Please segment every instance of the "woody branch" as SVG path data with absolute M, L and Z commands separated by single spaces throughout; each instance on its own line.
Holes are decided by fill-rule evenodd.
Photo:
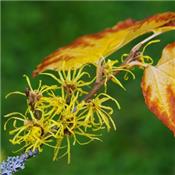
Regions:
M 141 62 L 137 59 L 140 57 L 140 53 L 139 51 L 143 45 L 152 39 L 161 34 L 161 32 L 156 32 L 158 33 L 153 33 L 153 34 L 142 41 L 140 42 L 132 48 L 129 54 L 123 63 L 121 63 L 120 67 L 128 69 L 128 70 L 134 67 L 135 66 L 140 66 L 141 64 Z M 105 83 L 105 79 L 103 77 L 103 73 L 102 75 L 103 68 L 102 61 L 100 61 L 98 66 L 97 67 L 97 76 L 98 74 L 97 80 L 94 84 L 92 88 L 88 94 L 84 97 L 84 100 L 87 101 L 91 99 L 104 84 Z M 113 73 L 114 77 L 115 76 L 121 72 L 121 70 L 118 70 Z M 111 80 L 112 77 L 109 77 L 107 81 Z M 104 59 L 103 57 L 102 59 Z

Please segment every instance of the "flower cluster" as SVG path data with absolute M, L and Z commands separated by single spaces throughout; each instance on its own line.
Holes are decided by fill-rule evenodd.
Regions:
M 42 85 L 41 80 L 37 89 L 33 89 L 29 79 L 25 74 L 25 76 L 28 86 L 25 92 L 20 92 L 16 91 L 9 94 L 7 96 L 14 94 L 19 94 L 26 97 L 27 110 L 23 113 L 15 112 L 10 113 L 4 116 L 8 118 L 4 126 L 5 130 L 7 129 L 7 125 L 11 122 L 13 127 L 8 133 L 13 136 L 10 140 L 11 143 L 21 145 L 20 150 L 23 149 L 26 151 L 33 150 L 31 151 L 38 150 L 40 153 L 44 148 L 44 146 L 48 146 L 54 149 L 53 161 L 66 155 L 68 156 L 68 164 L 70 161 L 71 145 L 80 144 L 80 145 L 87 144 L 94 140 L 100 140 L 100 130 L 106 129 L 109 131 L 112 126 L 115 130 L 116 128 L 115 124 L 112 118 L 113 109 L 105 104 L 107 101 L 111 100 L 115 102 L 118 108 L 120 108 L 119 103 L 114 99 L 105 93 L 101 93 L 97 95 L 92 99 L 86 100 L 82 100 L 81 97 L 88 92 L 86 92 L 86 87 L 91 85 L 94 81 L 94 79 L 90 80 L 90 75 L 84 71 L 84 66 L 78 70 L 57 72 L 57 75 L 50 73 L 42 73 L 48 76 L 55 80 L 55 85 Z M 85 78 L 89 78 L 89 81 L 84 81 Z

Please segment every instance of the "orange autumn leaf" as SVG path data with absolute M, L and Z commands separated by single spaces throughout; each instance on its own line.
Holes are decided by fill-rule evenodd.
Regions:
M 163 123 L 165 125 L 175 134 L 175 42 L 173 42 L 165 47 L 163 51 L 162 56 L 157 65 L 155 66 L 148 66 L 144 71 L 144 73 L 142 81 L 142 89 L 145 100 L 146 103 L 148 107 Z
M 151 32 L 159 32 L 163 33 L 163 32 L 175 29 L 175 13 L 171 12 L 166 13 L 158 14 L 141 21 L 135 21 L 131 19 L 128 19 L 123 22 L 120 22 L 113 27 L 106 29 L 101 32 L 95 34 L 85 35 L 77 39 L 69 45 L 61 48 L 57 50 L 44 59 L 42 63 L 38 65 L 37 69 L 33 72 L 33 77 L 40 73 L 44 71 L 49 69 L 58 70 L 63 70 L 74 69 L 78 68 L 83 65 L 89 63 L 96 64 L 100 58 L 106 57 L 113 53 L 137 37 L 146 33 Z

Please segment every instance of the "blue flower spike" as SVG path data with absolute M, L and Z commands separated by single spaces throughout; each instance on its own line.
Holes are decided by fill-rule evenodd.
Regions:
M 34 157 L 38 154 L 38 150 L 31 151 L 31 150 L 27 152 L 22 154 L 19 156 L 12 156 L 8 157 L 6 161 L 4 161 L 0 164 L 1 170 L 1 175 L 11 175 L 16 172 L 20 170 L 23 170 L 25 168 L 25 164 L 26 160 L 32 157 Z

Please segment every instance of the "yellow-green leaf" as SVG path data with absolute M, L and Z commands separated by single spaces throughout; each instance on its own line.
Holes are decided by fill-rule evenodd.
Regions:
M 100 59 L 108 56 L 122 47 L 137 37 L 146 33 L 151 32 L 159 32 L 163 33 L 163 32 L 175 29 L 175 13 L 171 12 L 166 13 L 158 14 L 141 21 L 135 21 L 131 19 L 128 19 L 115 25 L 114 27 L 106 29 L 101 32 L 95 34 L 85 35 L 77 39 L 69 45 L 59 49 L 54 52 L 44 59 L 42 62 L 33 73 L 33 77 L 40 73 L 44 71 L 49 69 L 56 70 L 63 70 L 74 69 L 78 68 L 83 65 L 89 63 L 96 64 L 98 61 Z

